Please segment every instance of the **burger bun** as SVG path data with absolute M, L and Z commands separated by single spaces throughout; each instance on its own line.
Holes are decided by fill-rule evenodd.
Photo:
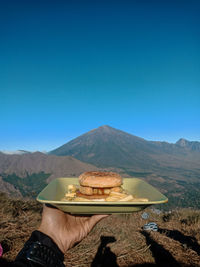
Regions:
M 120 175 L 116 173 L 112 172 L 104 172 L 92 171 L 90 172 L 85 172 L 79 176 L 79 182 L 81 186 L 84 186 L 96 188 L 106 188 L 117 187 L 122 185 L 122 179 Z

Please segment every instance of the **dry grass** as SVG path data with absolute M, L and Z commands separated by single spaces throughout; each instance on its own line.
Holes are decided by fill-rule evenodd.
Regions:
M 2 257 L 10 261 L 14 259 L 19 251 L 23 246 L 23 244 L 28 238 L 33 230 L 35 230 L 38 226 L 40 222 L 42 208 L 40 204 L 35 201 L 27 201 L 27 202 L 20 200 L 16 200 L 7 198 L 4 194 L 0 193 L 0 242 L 2 245 L 5 253 Z
M 149 214 L 149 219 L 145 220 L 140 217 L 143 212 L 134 213 L 129 215 L 113 215 L 106 218 L 98 224 L 84 240 L 66 253 L 65 258 L 65 263 L 67 267 L 77 266 L 85 267 L 88 266 L 118 266 L 122 267 L 133 266 L 200 266 L 200 211 L 183 209 L 169 213 L 154 214 L 151 209 L 146 209 Z M 29 201 L 13 200 L 8 198 L 4 195 L 0 193 L 0 214 L 1 218 L 0 225 L 0 241 L 4 249 L 3 258 L 9 261 L 13 260 L 33 230 L 37 228 L 40 222 L 42 206 L 35 201 Z M 159 228 L 159 232 L 146 232 L 142 230 L 142 226 L 149 221 L 153 221 L 157 223 Z

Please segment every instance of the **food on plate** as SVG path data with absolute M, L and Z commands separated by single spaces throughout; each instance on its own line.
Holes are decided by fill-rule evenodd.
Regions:
M 93 171 L 89 172 L 86 172 L 80 175 L 79 180 L 80 186 L 79 191 L 81 191 L 76 194 L 81 197 L 85 197 L 91 199 L 105 199 L 112 191 L 121 192 L 122 190 L 121 186 L 122 184 L 122 179 L 120 175 L 116 173 L 112 172 L 102 172 Z
M 75 185 L 68 185 L 68 190 L 66 194 L 64 199 L 70 201 L 75 201 L 79 202 L 86 201 L 137 201 L 146 202 L 149 200 L 145 198 L 137 198 L 130 194 L 125 190 L 123 189 L 122 184 L 123 184 L 122 177 L 118 174 L 114 172 L 106 172 L 92 171 L 90 172 L 85 172 L 79 176 L 79 186 Z

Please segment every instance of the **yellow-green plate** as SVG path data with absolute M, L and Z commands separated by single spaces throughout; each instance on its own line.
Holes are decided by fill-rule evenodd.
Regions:
M 64 196 L 67 192 L 67 188 L 69 184 L 73 184 L 78 185 L 78 178 L 57 178 L 51 182 L 41 191 L 37 197 L 37 200 L 42 203 L 50 204 L 56 207 L 65 212 L 76 214 L 102 214 L 125 213 L 130 213 L 134 212 L 139 211 L 151 205 L 156 204 L 166 203 L 168 201 L 167 197 L 162 194 L 155 188 L 144 181 L 140 179 L 136 178 L 123 178 L 123 188 L 127 190 L 131 194 L 135 197 L 142 198 L 146 198 L 149 200 L 146 202 L 107 202 L 93 201 L 83 202 L 63 201 Z

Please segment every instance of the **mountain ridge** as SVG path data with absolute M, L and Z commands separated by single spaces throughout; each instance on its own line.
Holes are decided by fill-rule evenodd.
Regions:
M 90 164 L 84 163 L 70 156 L 65 156 L 59 157 L 52 155 L 47 155 L 43 153 L 39 152 L 18 155 L 15 154 L 11 155 L 0 153 L 0 185 L 1 191 L 5 192 L 11 195 L 20 196 L 20 192 L 19 188 L 23 189 L 27 187 L 26 183 L 28 178 L 35 179 L 40 179 L 34 182 L 36 183 L 43 180 L 43 185 L 58 177 L 70 177 L 77 176 L 86 171 L 98 170 L 97 167 Z M 42 187 L 37 190 L 42 190 Z
M 14 172 L 22 177 L 27 172 L 30 174 L 36 172 L 42 171 L 51 173 L 53 178 L 57 175 L 65 175 L 65 171 L 68 176 L 69 174 L 73 175 L 73 171 L 76 174 L 83 170 L 87 170 L 87 168 L 92 169 L 97 169 L 96 167 L 89 164 L 84 163 L 70 156 L 65 156 L 59 157 L 52 155 L 47 155 L 41 152 L 36 152 L 20 155 L 6 155 L 0 154 L 0 173 L 8 173 L 10 174 Z
M 200 151 L 200 142 L 196 141 L 189 141 L 183 138 L 180 138 L 176 143 L 176 145 L 181 146 L 179 147 L 183 147 L 194 151 Z

